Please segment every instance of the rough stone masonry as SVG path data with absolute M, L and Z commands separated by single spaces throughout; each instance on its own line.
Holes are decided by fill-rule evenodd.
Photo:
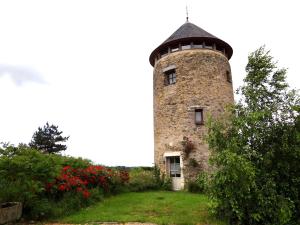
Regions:
M 205 122 L 209 115 L 215 117 L 222 113 L 227 105 L 233 102 L 233 94 L 232 83 L 227 80 L 227 74 L 230 73 L 230 66 L 226 57 L 222 54 L 216 51 L 201 49 L 175 52 L 159 60 L 155 66 L 154 71 L 154 128 L 155 150 L 155 163 L 159 166 L 162 171 L 166 170 L 163 154 L 167 151 L 183 151 L 182 141 L 184 136 L 189 138 L 195 146 L 195 149 L 190 153 L 189 157 L 183 157 L 183 171 L 184 175 L 187 180 L 194 178 L 199 171 L 208 169 L 207 163 L 209 154 L 208 147 L 204 140 L 206 129 L 205 125 L 196 125 L 194 117 L 195 108 L 199 108 L 203 109 L 203 117 Z M 165 86 L 164 79 L 163 69 L 171 65 L 176 65 L 176 84 Z M 191 159 L 195 159 L 198 165 L 190 165 Z

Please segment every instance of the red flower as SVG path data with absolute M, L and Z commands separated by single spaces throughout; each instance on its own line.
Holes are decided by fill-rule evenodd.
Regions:
M 63 171 L 66 171 L 70 169 L 72 167 L 70 166 L 65 166 L 64 168 L 63 166 Z
M 57 178 L 60 180 L 66 180 L 70 177 L 66 174 L 62 174 Z
M 104 176 L 100 176 L 99 179 L 100 184 L 104 184 L 106 180 Z
M 129 175 L 127 171 L 120 171 L 120 177 L 123 183 L 125 183 L 129 181 Z
M 87 180 L 83 180 L 83 183 L 85 186 L 88 185 L 88 181 Z
M 90 195 L 90 193 L 86 190 L 84 190 L 82 191 L 83 197 L 87 199 Z
M 95 166 L 95 169 L 99 171 L 99 170 L 103 170 L 105 168 L 102 166 Z
M 52 188 L 53 184 L 54 183 L 47 183 L 46 186 L 46 190 L 48 191 Z
M 61 191 L 65 191 L 67 189 L 66 185 L 60 184 L 62 185 L 59 185 L 58 189 Z
M 88 198 L 90 195 L 89 189 L 98 187 L 104 189 L 104 191 L 108 191 L 111 185 L 115 185 L 110 181 L 114 178 L 119 178 L 123 184 L 129 181 L 129 177 L 128 172 L 124 171 L 118 171 L 108 168 L 101 166 L 90 166 L 86 168 L 79 168 L 75 169 L 70 166 L 63 167 L 59 176 L 57 177 L 55 182 L 51 183 L 46 183 L 45 185 L 47 192 L 55 188 L 58 191 L 65 192 L 70 191 L 77 192 L 81 192 L 84 198 Z

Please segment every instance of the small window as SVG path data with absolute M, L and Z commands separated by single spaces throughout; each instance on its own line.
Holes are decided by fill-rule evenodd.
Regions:
M 226 71 L 226 78 L 228 82 L 232 83 L 232 80 L 231 75 L 229 71 Z
M 188 45 L 182 45 L 182 50 L 184 50 L 191 49 L 191 45 L 190 44 Z
M 165 72 L 165 85 L 169 85 L 177 83 L 176 82 L 176 73 L 175 69 L 171 69 L 173 70 L 169 70 Z
M 179 47 L 175 47 L 171 49 L 171 52 L 174 52 L 179 51 Z
M 216 47 L 216 51 L 217 50 L 221 52 L 223 52 L 223 48 L 217 45 Z
M 198 48 L 203 48 L 203 43 L 194 43 L 193 48 L 200 49 Z
M 196 44 L 192 46 L 196 49 L 203 48 L 203 45 L 199 44 L 199 45 Z
M 195 124 L 198 125 L 202 125 L 204 124 L 203 115 L 203 109 L 195 109 Z
M 160 53 L 161 57 L 163 57 L 167 55 L 168 55 L 168 49 L 166 48 L 167 49 L 163 49 Z

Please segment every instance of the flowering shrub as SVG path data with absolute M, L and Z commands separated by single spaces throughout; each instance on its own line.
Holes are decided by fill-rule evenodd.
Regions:
M 61 171 L 60 175 L 56 178 L 54 182 L 48 183 L 46 184 L 46 188 L 47 192 L 58 196 L 62 196 L 66 192 L 74 192 L 81 193 L 84 198 L 89 198 L 90 194 L 89 190 L 96 188 L 101 188 L 104 192 L 108 192 L 117 185 L 123 185 L 129 181 L 129 174 L 125 171 L 120 171 L 114 170 L 101 166 L 96 166 L 92 165 L 85 168 L 74 168 L 70 166 L 65 166 Z
M 129 182 L 129 173 L 126 171 L 120 171 L 120 174 L 121 182 L 124 184 Z
M 189 157 L 189 154 L 195 149 L 195 145 L 194 144 L 188 137 L 184 136 L 182 141 L 181 143 L 183 147 L 183 152 L 185 153 L 186 157 Z
M 53 154 L 44 154 L 25 145 L 21 145 L 17 147 L 11 146 L 0 146 L 0 202 L 12 202 L 19 201 L 23 203 L 23 217 L 30 219 L 37 219 L 54 217 L 58 217 L 75 211 L 99 201 L 103 199 L 105 193 L 118 193 L 126 189 L 127 184 L 129 177 L 127 172 L 118 170 L 111 169 L 101 166 L 94 166 L 90 160 Z

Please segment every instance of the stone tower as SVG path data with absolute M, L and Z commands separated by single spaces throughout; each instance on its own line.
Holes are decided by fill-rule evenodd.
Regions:
M 207 131 L 205 123 L 209 115 L 216 117 L 224 111 L 225 107 L 234 102 L 230 64 L 228 60 L 231 58 L 233 51 L 230 45 L 195 25 L 187 21 L 165 41 L 154 50 L 150 56 L 150 64 L 154 67 L 153 78 L 154 104 L 154 130 L 155 164 L 159 167 L 162 172 L 171 177 L 174 190 L 182 189 L 187 181 L 194 179 L 200 171 L 208 169 L 208 163 L 209 153 L 208 146 L 205 142 L 204 137 Z

